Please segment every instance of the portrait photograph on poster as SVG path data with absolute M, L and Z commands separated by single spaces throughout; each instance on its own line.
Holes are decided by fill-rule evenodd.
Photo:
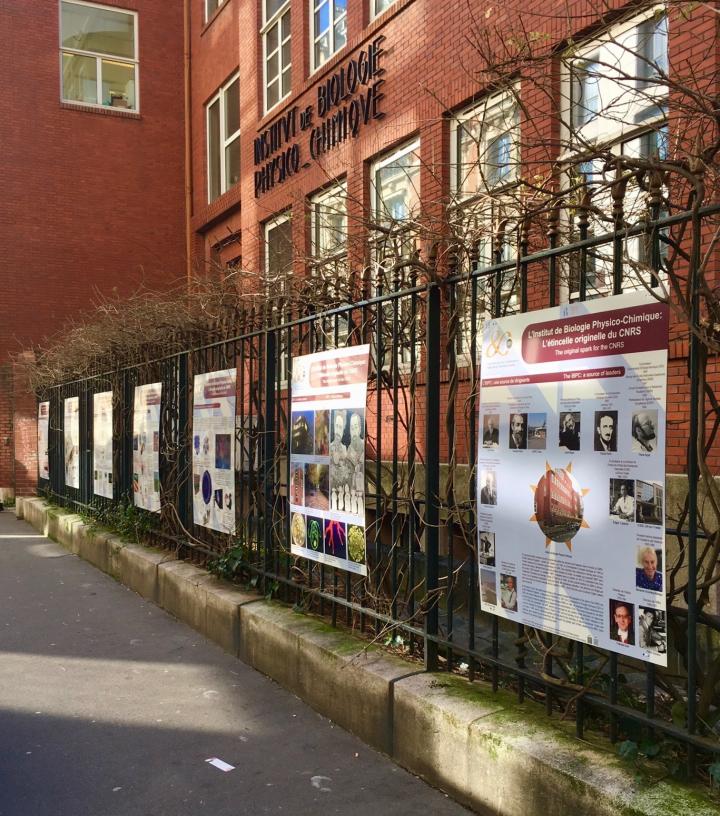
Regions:
M 509 446 L 510 450 L 523 450 L 527 449 L 528 417 L 527 413 L 511 413 L 509 425 Z
M 516 613 L 518 606 L 518 599 L 516 581 L 516 576 L 507 574 L 500 574 L 500 584 L 501 604 L 502 608 Z
M 616 519 L 627 522 L 635 522 L 635 483 L 631 480 L 610 478 L 609 482 L 610 504 L 610 516 Z
M 361 575 L 367 575 L 365 517 L 365 426 L 369 345 L 356 347 L 347 347 L 303 356 L 293 360 L 291 392 L 290 451 L 290 504 L 293 518 L 303 518 L 304 536 L 302 544 L 298 520 L 296 532 L 291 535 L 291 553 Z
M 495 533 L 487 531 L 480 531 L 478 539 L 478 563 L 488 566 L 495 566 Z
M 499 414 L 495 413 L 491 413 L 483 415 L 482 422 L 482 441 L 483 447 L 490 448 L 499 446 Z
M 634 612 L 634 605 L 625 601 L 610 599 L 609 604 L 611 625 L 610 626 L 610 636 L 613 641 L 628 645 L 635 645 Z
M 613 410 L 603 410 L 595 412 L 595 426 L 594 451 L 608 453 L 617 451 L 617 436 L 618 412 Z
M 658 647 L 640 646 L 640 608 L 659 613 L 650 626 L 655 634 L 661 627 L 665 605 L 665 439 L 669 308 L 644 291 L 565 304 L 548 309 L 485 320 L 483 325 L 476 449 L 477 552 L 481 608 L 519 623 L 662 666 L 667 665 L 667 652 Z M 498 416 L 499 445 L 486 445 L 490 415 Z
M 495 471 L 490 469 L 483 469 L 481 472 L 480 482 L 481 486 L 479 495 L 481 504 L 488 505 L 497 505 L 496 478 Z
M 665 654 L 667 647 L 666 616 L 664 612 L 651 607 L 644 607 L 639 607 L 638 624 L 638 646 L 642 649 L 659 654 Z
M 560 415 L 559 440 L 559 446 L 569 451 L 580 451 L 581 416 L 580 412 L 562 412 Z
M 636 586 L 639 589 L 655 592 L 662 592 L 663 584 L 662 550 L 653 546 L 647 545 L 641 545 L 637 549 Z
M 657 410 L 644 410 L 632 414 L 631 434 L 632 436 L 632 453 L 645 454 L 655 453 L 658 444 L 657 437 L 658 413 Z

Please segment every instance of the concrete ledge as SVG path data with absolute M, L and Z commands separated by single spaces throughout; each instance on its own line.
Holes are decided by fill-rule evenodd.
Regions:
M 639 781 L 634 768 L 621 762 L 610 745 L 575 740 L 571 724 L 549 719 L 533 703 L 519 704 L 513 695 L 445 674 L 429 675 L 416 664 L 401 659 L 279 604 L 239 590 L 166 553 L 124 542 L 115 536 L 89 528 L 76 516 L 51 507 L 39 499 L 25 499 L 17 503 L 16 512 L 39 530 L 162 607 L 256 669 L 268 675 L 319 711 L 412 771 L 483 814 L 502 816 L 564 816 L 569 813 L 585 816 L 718 816 L 718 807 L 704 790 L 669 781 Z
M 608 744 L 596 745 L 573 737 L 574 724 L 547 719 L 541 711 L 519 703 L 513 695 L 505 691 L 495 692 L 478 684 L 470 684 L 455 676 L 423 674 L 399 681 L 395 687 L 394 756 L 400 763 L 452 793 L 454 797 L 484 813 L 523 816 L 530 814 L 561 816 L 574 812 L 586 816 L 650 816 L 685 814 L 708 816 L 719 811 L 703 791 L 669 781 L 639 780 Z
M 342 633 L 319 621 L 296 613 L 275 601 L 243 606 L 240 613 L 240 656 L 245 662 L 272 678 L 320 712 L 373 746 L 388 754 L 392 754 L 392 683 L 417 668 L 398 658 L 384 653 Z

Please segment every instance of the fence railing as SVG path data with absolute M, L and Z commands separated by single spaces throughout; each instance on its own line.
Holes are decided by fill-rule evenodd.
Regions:
M 514 259 L 506 260 L 499 242 L 491 265 L 483 268 L 471 252 L 467 269 L 459 259 L 444 281 L 419 280 L 411 270 L 404 279 L 380 280 L 365 300 L 324 310 L 287 313 L 275 326 L 239 326 L 236 336 L 167 356 L 53 386 L 38 396 L 50 400 L 50 480 L 40 482 L 39 492 L 66 506 L 95 513 L 132 501 L 133 392 L 136 385 L 162 381 L 160 452 L 161 511 L 149 535 L 185 556 L 206 560 L 238 547 L 244 570 L 269 591 L 385 643 L 423 656 L 427 669 L 453 671 L 515 689 L 519 700 L 534 700 L 550 715 L 573 716 L 579 737 L 589 728 L 611 740 L 673 740 L 690 774 L 703 773 L 720 751 L 718 699 L 697 713 L 705 684 L 720 664 L 720 617 L 696 606 L 698 576 L 694 568 L 702 535 L 697 524 L 697 466 L 693 444 L 688 445 L 689 509 L 686 523 L 678 530 L 669 520 L 666 533 L 679 539 L 689 564 L 685 596 L 668 597 L 668 614 L 681 624 L 669 627 L 671 658 L 668 671 L 505 621 L 480 611 L 475 540 L 475 466 L 478 437 L 478 349 L 483 318 L 556 304 L 564 297 L 578 299 L 620 292 L 629 285 L 662 285 L 674 228 L 688 224 L 693 214 L 682 213 L 603 235 L 589 235 L 586 223 L 574 242 L 558 246 L 557 232 L 550 229 L 547 248 L 530 252 L 524 243 Z M 334 347 L 370 343 L 371 363 L 366 414 L 366 471 L 367 578 L 290 555 L 289 383 L 297 356 Z M 192 523 L 192 376 L 228 368 L 237 368 L 236 463 L 236 534 L 232 540 Z M 113 390 L 113 500 L 93 496 L 92 394 Z M 64 485 L 63 400 L 72 396 L 80 397 L 80 489 Z M 690 332 L 688 394 L 697 392 L 697 342 Z M 642 263 L 628 256 L 628 242 L 640 234 L 650 246 Z M 695 440 L 701 419 L 696 409 L 689 417 L 689 439 Z M 702 216 L 710 225 L 720 208 L 703 210 Z

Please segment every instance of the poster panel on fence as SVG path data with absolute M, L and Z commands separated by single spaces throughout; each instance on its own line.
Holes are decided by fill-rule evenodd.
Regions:
M 297 555 L 363 575 L 367 574 L 365 551 L 365 448 L 367 375 L 370 347 L 366 345 L 311 354 L 293 360 L 290 435 L 291 439 L 290 464 L 291 552 Z
M 154 512 L 160 512 L 160 484 L 159 461 L 160 435 L 160 415 L 162 388 L 161 382 L 136 386 L 134 396 L 133 433 L 133 493 L 135 506 Z
M 64 399 L 64 457 L 65 485 L 79 490 L 80 485 L 79 416 L 79 396 Z
M 223 533 L 234 534 L 235 530 L 235 421 L 236 399 L 236 369 L 233 368 L 194 376 L 193 407 L 193 516 L 195 524 Z
M 50 478 L 49 463 L 49 426 L 50 404 L 49 400 L 38 404 L 37 444 L 38 460 L 38 478 L 46 480 Z
M 666 665 L 665 541 L 664 530 L 667 353 L 669 310 L 643 291 L 488 321 L 483 330 L 477 496 L 479 582 L 482 608 L 502 617 L 661 665 Z
M 94 494 L 113 499 L 113 450 L 112 391 L 94 393 L 93 398 L 93 472 Z

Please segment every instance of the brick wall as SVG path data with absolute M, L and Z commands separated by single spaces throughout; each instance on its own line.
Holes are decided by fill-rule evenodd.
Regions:
M 142 285 L 158 289 L 185 276 L 183 149 L 183 3 L 152 0 L 105 0 L 104 4 L 138 11 L 140 113 L 136 114 L 117 109 L 83 108 L 60 102 L 59 0 L 6 0 L 0 6 L 0 29 L 4 34 L 4 56 L 12 71 L 0 87 L 0 143 L 3 153 L 3 181 L 0 200 L 0 364 L 11 354 L 57 332 L 66 321 L 89 309 L 102 294 L 129 293 Z M 0 418 L 7 414 L 8 390 L 0 387 Z M 7 466 L 0 457 L 0 486 L 6 485 Z

